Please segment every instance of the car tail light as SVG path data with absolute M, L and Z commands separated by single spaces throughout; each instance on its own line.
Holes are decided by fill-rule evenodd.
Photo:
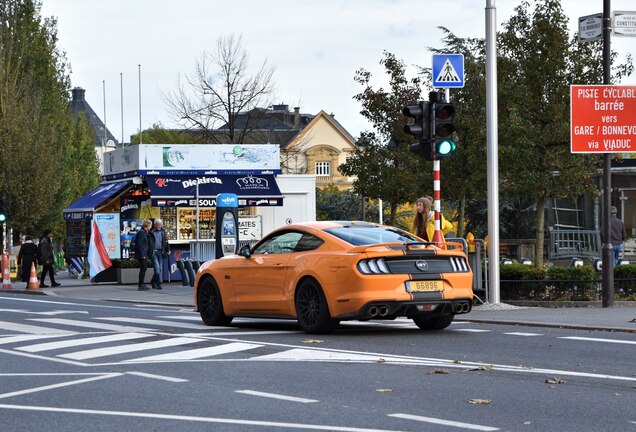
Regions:
M 451 257 L 450 260 L 453 271 L 458 272 L 467 272 L 469 271 L 468 266 L 466 262 L 463 258 L 457 257 Z
M 374 259 L 365 259 L 360 261 L 357 266 L 359 271 L 363 274 L 389 274 L 390 271 L 384 259 L 385 258 L 378 258 Z

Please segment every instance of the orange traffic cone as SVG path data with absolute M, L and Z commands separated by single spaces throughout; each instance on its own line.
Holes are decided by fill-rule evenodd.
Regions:
M 12 289 L 11 282 L 9 268 L 9 261 L 8 257 L 5 253 L 2 258 L 3 277 L 2 288 L 3 289 Z
M 39 283 L 36 270 L 35 263 L 32 263 L 27 289 L 30 290 L 39 290 Z

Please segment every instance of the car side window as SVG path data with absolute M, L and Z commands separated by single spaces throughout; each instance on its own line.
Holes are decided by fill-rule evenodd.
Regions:
M 320 247 L 324 242 L 323 240 L 313 235 L 305 233 L 296 246 L 295 251 L 297 252 L 301 252 L 314 250 Z
M 284 254 L 293 252 L 303 236 L 303 233 L 297 232 L 283 232 L 269 238 L 255 248 L 252 254 Z

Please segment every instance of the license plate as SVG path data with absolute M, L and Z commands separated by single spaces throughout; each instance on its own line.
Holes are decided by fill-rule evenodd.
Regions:
M 442 281 L 406 281 L 406 288 L 407 292 L 417 292 L 438 291 L 443 291 L 444 287 Z

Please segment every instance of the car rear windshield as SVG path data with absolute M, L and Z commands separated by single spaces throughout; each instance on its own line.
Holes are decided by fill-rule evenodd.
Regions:
M 401 242 L 405 243 L 412 242 L 422 242 L 418 238 L 406 232 L 394 228 L 374 227 L 341 227 L 337 228 L 332 228 L 325 230 L 327 232 L 351 244 L 356 246 L 377 244 L 395 242 Z

